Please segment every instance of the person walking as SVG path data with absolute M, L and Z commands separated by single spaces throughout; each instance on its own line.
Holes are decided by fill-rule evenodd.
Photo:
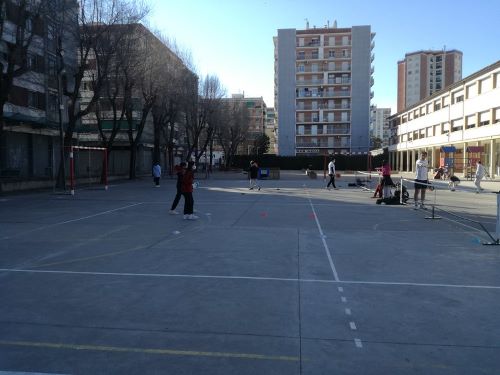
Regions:
M 194 161 L 189 161 L 186 169 L 183 175 L 181 187 L 182 194 L 184 197 L 184 213 L 183 220 L 195 220 L 200 217 L 193 215 L 194 205 L 193 191 L 194 171 Z
M 389 198 L 391 194 L 391 186 L 395 186 L 391 178 L 391 169 L 389 164 L 385 159 L 382 163 L 381 174 L 382 172 L 382 178 L 381 182 L 382 190 L 382 198 Z
M 334 186 L 332 187 L 336 190 L 338 189 L 335 184 L 335 176 L 336 172 L 335 163 L 335 159 L 333 158 L 332 157 L 328 165 L 328 172 L 330 179 L 326 187 L 329 191 L 330 190 L 330 186 Z
M 484 178 L 485 174 L 485 169 L 480 160 L 478 160 L 477 163 L 475 177 L 474 183 L 476 187 L 476 193 L 481 193 L 479 192 L 485 189 L 481 188 L 481 180 Z
M 155 187 L 160 187 L 161 169 L 160 163 L 156 161 L 153 166 L 152 171 Z
M 250 174 L 250 185 L 249 190 L 253 190 L 256 186 L 259 191 L 260 191 L 261 188 L 257 181 L 258 175 L 258 171 L 259 169 L 257 164 L 255 161 L 251 161 L 250 164 L 249 172 Z
M 175 210 L 179 202 L 182 195 L 182 185 L 186 164 L 185 162 L 181 162 L 180 165 L 176 166 L 175 169 L 177 177 L 176 190 L 176 195 L 170 209 L 169 213 L 173 215 L 177 215 L 179 213 Z
M 416 175 L 414 189 L 415 189 L 414 194 L 414 209 L 418 209 L 419 205 L 421 209 L 426 209 L 424 203 L 425 199 L 425 195 L 428 183 L 428 169 L 427 152 L 423 151 L 421 155 L 420 159 L 416 161 Z M 419 191 L 420 193 L 420 206 L 418 203 Z

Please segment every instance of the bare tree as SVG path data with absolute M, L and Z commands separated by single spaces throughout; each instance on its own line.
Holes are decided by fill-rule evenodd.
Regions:
M 63 93 L 67 97 L 68 113 L 68 123 L 64 136 L 64 145 L 70 146 L 77 123 L 92 111 L 100 97 L 110 70 L 112 58 L 126 33 L 122 34 L 114 32 L 116 25 L 127 25 L 139 22 L 148 12 L 147 7 L 141 1 L 123 0 L 80 0 L 78 23 L 74 37 L 77 43 L 77 62 L 71 71 L 66 65 L 66 59 L 73 58 L 70 53 L 65 53 L 61 56 L 62 68 L 66 70 L 66 75 L 63 79 Z M 91 90 L 85 106 L 81 105 L 80 92 L 83 81 L 90 77 Z M 64 185 L 64 171 L 63 167 L 64 159 L 60 165 L 58 176 L 58 186 Z M 68 23 L 75 20 L 67 20 Z M 66 24 L 65 29 L 69 29 Z
M 243 102 L 233 101 L 226 101 L 224 108 L 224 120 L 219 128 L 217 132 L 217 137 L 219 144 L 223 150 L 225 158 L 225 167 L 229 169 L 233 158 L 236 154 L 239 146 L 246 140 L 248 133 L 250 121 L 249 112 Z
M 193 98 L 188 104 L 185 112 L 186 120 L 186 132 L 188 151 L 188 159 L 193 155 L 196 161 L 199 161 L 200 157 L 206 152 L 207 146 L 215 133 L 215 127 L 216 113 L 222 104 L 222 99 L 225 92 L 217 76 L 207 75 L 200 83 L 200 89 L 199 98 Z M 206 132 L 204 137 L 203 132 Z

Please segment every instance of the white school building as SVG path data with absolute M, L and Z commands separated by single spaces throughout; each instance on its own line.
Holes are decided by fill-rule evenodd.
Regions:
M 391 138 L 389 144 L 389 159 L 394 170 L 410 172 L 415 170 L 415 163 L 421 151 L 427 151 L 430 164 L 433 168 L 447 165 L 452 173 L 462 177 L 469 177 L 475 170 L 477 161 L 481 160 L 487 171 L 493 177 L 500 177 L 500 61 L 497 62 L 463 79 L 390 117 Z

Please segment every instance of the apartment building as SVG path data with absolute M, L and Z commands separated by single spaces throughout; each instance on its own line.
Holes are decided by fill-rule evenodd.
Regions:
M 316 28 L 307 26 L 305 30 L 287 29 L 279 29 L 277 37 L 274 37 L 275 51 L 275 100 L 277 112 L 279 135 L 278 144 L 279 154 L 288 156 L 305 154 L 314 155 L 337 153 L 367 153 L 369 148 L 370 101 L 373 96 L 371 89 L 373 85 L 373 63 L 374 34 L 369 26 L 354 26 L 350 28 L 336 28 L 336 21 L 333 27 Z
M 372 147 L 385 147 L 389 145 L 390 131 L 389 122 L 389 118 L 391 114 L 391 108 L 379 108 L 376 106 L 372 106 L 371 111 L 371 119 L 370 132 L 372 140 L 377 139 L 381 140 L 381 145 L 376 145 L 372 144 Z
M 245 142 L 239 146 L 238 153 L 245 154 L 255 153 L 254 147 L 254 141 L 260 136 L 265 133 L 265 128 L 267 117 L 267 107 L 263 97 L 245 97 L 244 94 L 233 94 L 229 100 L 230 101 L 242 103 L 247 108 L 249 116 L 249 124 L 247 136 Z
M 277 139 L 277 130 L 276 113 L 274 107 L 267 108 L 265 128 L 265 133 L 269 138 L 270 142 L 269 149 L 268 153 L 274 154 L 278 154 Z
M 54 178 L 60 158 L 60 130 L 66 126 L 68 119 L 67 108 L 60 87 L 62 73 L 65 74 L 69 87 L 73 84 L 72 74 L 77 63 L 76 58 L 77 43 L 75 37 L 78 23 L 64 23 L 63 19 L 76 19 L 78 12 L 77 0 L 47 0 L 30 2 L 24 11 L 20 2 L 12 1 L 2 2 L 1 7 L 2 16 L 0 22 L 3 33 L 0 37 L 0 59 L 2 66 L 6 67 L 9 59 L 16 61 L 15 69 L 21 69 L 20 74 L 14 76 L 12 87 L 8 92 L 2 92 L 2 95 L 8 94 L 8 99 L 3 108 L 3 116 L 4 124 L 0 147 L 0 177 L 14 177 L 26 180 L 34 178 L 48 179 Z M 24 36 L 24 43 L 28 46 L 27 53 L 20 49 L 15 56 L 13 46 L 17 39 Z M 62 71 L 61 53 L 65 53 L 65 67 Z M 8 89 L 2 84 L 3 91 Z
M 421 51 L 407 53 L 404 59 L 398 62 L 398 86 L 397 111 L 399 112 L 412 105 L 462 79 L 462 52 L 457 50 L 423 50 Z
M 479 71 L 390 117 L 391 139 L 389 150 L 391 163 L 394 169 L 402 171 L 414 171 L 419 152 L 424 151 L 428 152 L 430 164 L 435 168 L 445 164 L 456 174 L 468 177 L 475 171 L 476 162 L 480 159 L 491 176 L 500 176 L 500 60 Z

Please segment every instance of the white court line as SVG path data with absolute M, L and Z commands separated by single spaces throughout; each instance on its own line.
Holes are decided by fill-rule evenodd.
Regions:
M 137 203 L 121 207 L 114 209 L 101 212 L 91 215 L 75 219 L 65 221 L 44 226 L 40 227 L 30 230 L 22 232 L 21 233 L 10 236 L 5 237 L 2 239 L 9 239 L 18 237 L 26 234 L 45 229 L 53 227 L 83 220 L 103 215 L 113 212 L 125 209 L 136 206 L 142 204 L 142 202 L 138 203 Z
M 170 278 L 205 279 L 220 279 L 241 280 L 274 281 L 316 283 L 356 285 L 391 286 L 437 287 L 442 288 L 484 289 L 500 290 L 500 286 L 486 285 L 472 285 L 450 284 L 417 283 L 401 282 L 388 282 L 366 281 L 341 281 L 314 279 L 283 278 L 263 277 L 241 276 L 209 275 L 172 274 L 131 273 L 94 272 L 86 271 L 72 271 L 52 270 L 18 269 L 0 268 L 0 272 L 21 273 L 59 274 L 76 275 L 102 276 L 125 277 L 147 277 Z M 341 297 L 342 302 L 347 302 L 346 297 Z
M 346 315 L 351 315 L 351 309 L 350 308 L 346 308 L 345 311 Z
M 357 330 L 356 324 L 354 322 L 350 322 L 349 325 L 351 330 Z
M 307 191 L 308 199 L 311 208 L 318 228 L 320 235 L 320 237 L 323 243 L 325 250 L 327 256 L 329 261 L 330 265 L 334 278 L 335 281 L 340 281 L 337 271 L 333 262 L 333 260 L 328 246 L 326 242 L 326 237 L 323 232 L 317 215 L 313 204 L 310 196 L 309 191 Z

